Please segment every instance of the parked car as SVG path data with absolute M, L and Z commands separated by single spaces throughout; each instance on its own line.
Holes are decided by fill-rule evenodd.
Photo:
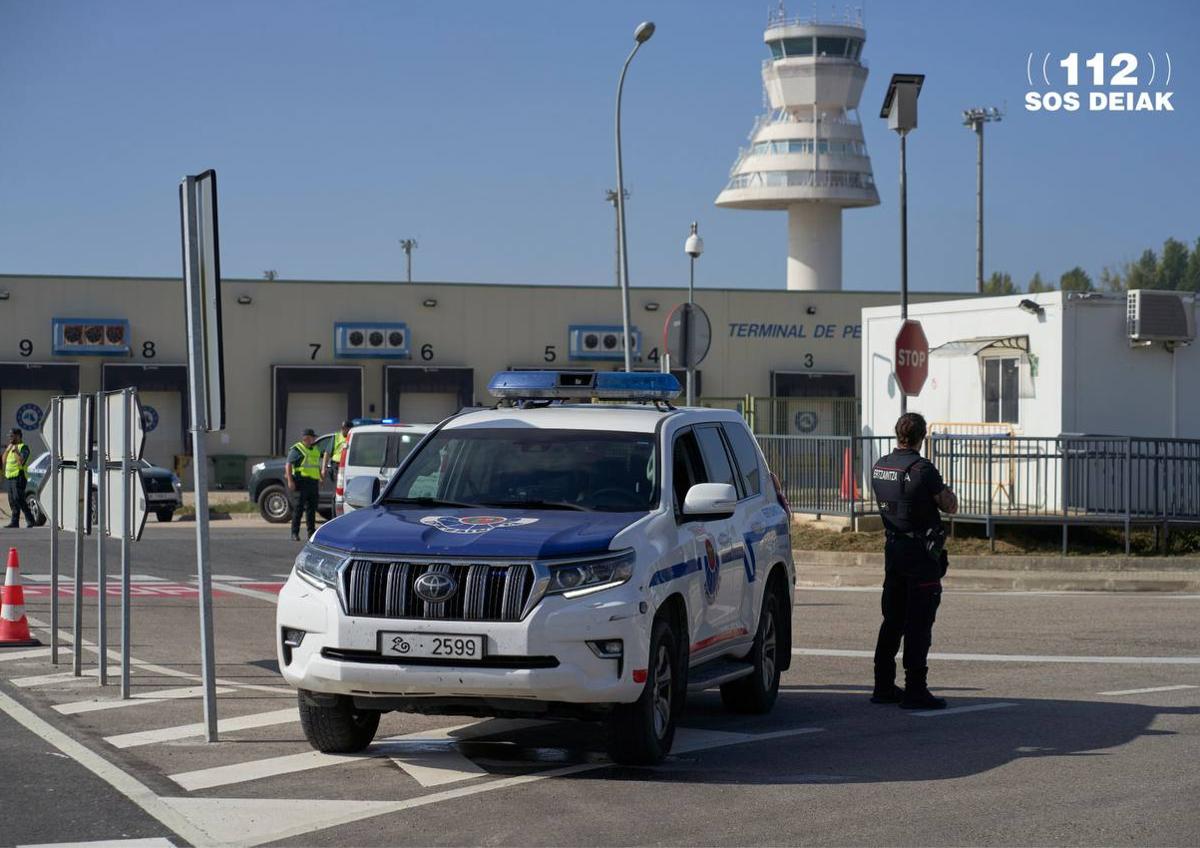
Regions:
M 171 470 L 154 465 L 144 459 L 137 462 L 139 472 L 145 487 L 149 509 L 161 523 L 171 521 L 175 512 L 182 506 L 182 492 L 179 478 Z M 46 522 L 48 506 L 44 507 L 41 501 L 41 492 L 50 464 L 50 452 L 44 452 L 31 462 L 27 469 L 28 482 L 26 494 L 26 500 L 37 525 L 41 526 Z M 93 492 L 91 507 L 93 518 L 95 514 L 95 484 L 93 476 Z M 92 469 L 93 475 L 96 469 L 93 463 Z
M 374 475 L 382 482 L 386 482 L 395 470 L 427 433 L 434 429 L 434 424 L 405 424 L 387 418 L 377 424 L 367 424 L 351 428 L 347 444 L 340 457 L 333 458 L 338 463 L 335 489 L 334 514 L 339 515 L 354 509 L 344 503 L 344 489 L 346 480 L 365 475 Z
M 267 521 L 273 523 L 288 523 L 292 514 L 292 499 L 286 484 L 286 457 L 278 457 L 258 462 L 252 466 L 247 485 L 248 499 L 257 504 L 261 515 Z M 318 505 L 318 512 L 326 519 L 333 518 L 334 484 L 332 477 L 328 474 L 320 481 Z M 330 433 L 320 437 L 315 444 L 322 454 L 330 451 L 333 443 L 334 434 Z

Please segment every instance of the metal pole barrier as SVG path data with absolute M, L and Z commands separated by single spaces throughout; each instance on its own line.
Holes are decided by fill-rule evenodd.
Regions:
M 51 398 L 50 415 L 56 426 L 50 444 L 50 465 L 48 475 L 51 482 L 50 505 L 50 547 L 51 661 L 56 666 L 59 662 L 60 639 L 59 634 L 60 603 L 58 591 L 59 587 L 59 542 L 58 525 L 60 513 L 59 492 L 61 468 L 61 437 L 63 422 L 61 412 L 61 397 Z
M 105 542 L 107 519 L 107 482 L 106 465 L 108 457 L 107 444 L 107 406 L 105 392 L 96 392 L 96 527 L 98 627 L 98 685 L 107 686 L 107 575 Z
M 195 177 L 188 176 L 186 182 L 182 208 L 186 249 L 185 262 L 187 297 L 190 302 L 188 312 L 189 374 L 192 447 L 196 524 L 197 569 L 199 588 L 200 636 L 202 659 L 203 703 L 207 742 L 218 742 L 212 610 L 211 605 L 211 571 L 209 557 L 209 532 L 205 432 L 207 421 L 206 389 L 203 370 L 205 365 L 202 312 L 204 305 L 200 300 L 199 222 L 197 218 L 197 194 Z
M 1125 441 L 1125 517 L 1124 521 L 1125 555 L 1129 557 L 1131 550 L 1131 543 L 1130 539 L 1131 523 L 1132 479 L 1132 439 L 1127 437 Z
M 80 393 L 78 408 L 77 452 L 76 473 L 77 477 L 76 498 L 76 523 L 74 552 L 73 647 L 73 675 L 79 677 L 82 673 L 82 618 L 84 539 L 84 530 L 86 525 L 89 495 L 87 483 L 88 451 L 89 447 L 87 437 L 89 397 Z
M 131 621 L 130 596 L 130 546 L 135 487 L 131 483 L 132 426 L 131 411 L 135 396 L 132 388 L 125 388 L 122 393 L 122 414 L 123 430 L 121 466 L 122 481 L 121 494 L 123 507 L 122 517 L 120 555 L 121 563 L 121 661 L 120 686 L 122 699 L 130 699 L 130 643 Z
M 908 265 L 907 224 L 907 188 L 906 165 L 906 132 L 900 132 L 900 228 L 901 250 L 901 324 L 908 318 Z M 900 396 L 900 410 L 902 415 L 907 412 L 907 394 L 901 389 Z

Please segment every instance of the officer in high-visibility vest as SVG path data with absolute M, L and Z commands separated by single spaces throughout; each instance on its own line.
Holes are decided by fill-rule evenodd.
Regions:
M 288 488 L 294 493 L 291 529 L 291 539 L 298 541 L 301 516 L 303 510 L 309 537 L 315 533 L 315 518 L 318 502 L 322 463 L 322 453 L 315 445 L 316 435 L 312 429 L 304 429 L 301 440 L 292 446 L 287 456 L 285 471 Z
M 11 519 L 7 527 L 14 528 L 19 527 L 19 514 L 24 514 L 28 527 L 35 526 L 35 521 L 26 499 L 27 468 L 31 450 L 23 441 L 22 430 L 15 428 L 10 431 L 8 444 L 3 451 L 2 462 L 7 487 Z
M 347 447 L 349 433 L 353 425 L 352 420 L 346 420 L 342 422 L 340 430 L 334 434 L 332 444 L 332 451 L 326 454 L 323 459 L 322 476 L 332 480 L 336 478 L 337 469 L 341 462 L 343 450 Z

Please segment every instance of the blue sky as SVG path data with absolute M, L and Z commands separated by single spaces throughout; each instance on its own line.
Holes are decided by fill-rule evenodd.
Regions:
M 681 249 L 691 220 L 698 219 L 708 248 L 697 269 L 701 286 L 780 288 L 785 282 L 786 214 L 718 209 L 712 205 L 762 103 L 760 75 L 766 0 L 679 0 L 675 2 L 476 1 L 234 2 L 0 0 L 0 273 L 175 275 L 179 274 L 177 183 L 181 175 L 214 166 L 220 177 L 223 270 L 227 276 L 256 276 L 273 267 L 285 278 L 399 279 L 404 271 L 398 237 L 416 236 L 415 277 L 424 280 L 605 284 L 613 279 L 613 217 L 603 193 L 613 185 L 612 108 L 616 77 L 639 19 L 654 19 L 659 30 L 638 56 L 627 80 L 624 116 L 631 280 L 634 286 L 686 284 L 687 260 Z M 1191 243 L 1200 235 L 1196 50 L 1200 5 L 1193 2 L 872 2 L 866 4 L 868 80 L 861 111 L 883 204 L 845 214 L 845 287 L 889 290 L 898 284 L 897 140 L 876 115 L 891 72 L 925 72 L 920 126 L 909 141 L 910 281 L 917 290 L 970 290 L 974 275 L 974 139 L 959 121 L 963 106 L 1008 104 L 1008 116 L 987 135 L 987 270 L 1007 270 L 1022 285 L 1036 270 L 1051 279 L 1078 263 L 1094 275 L 1174 236 Z M 1174 113 L 1044 114 L 1024 111 L 1026 55 L 1073 51 L 1172 55 Z M 808 2 L 789 4 L 796 15 L 835 7 Z

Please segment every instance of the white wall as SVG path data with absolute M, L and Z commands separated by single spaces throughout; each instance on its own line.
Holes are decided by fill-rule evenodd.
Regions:
M 1032 380 L 1033 396 L 1020 398 L 1018 431 L 1025 435 L 1056 436 L 1062 427 L 1061 405 L 1063 349 L 1062 322 L 1063 304 L 1061 292 L 909 304 L 909 317 L 921 321 L 931 349 L 948 342 L 978 337 L 1020 335 L 1029 336 L 1031 361 L 1036 363 Z M 893 376 L 894 341 L 901 324 L 898 306 L 862 309 L 862 385 L 864 434 L 889 435 L 900 412 L 900 394 Z M 973 423 L 983 421 L 983 396 L 979 359 L 972 355 L 934 356 L 930 360 L 929 376 L 919 396 L 909 398 L 908 410 L 922 413 L 931 422 Z M 1032 299 L 1044 308 L 1044 315 L 1037 316 L 1018 308 L 1022 299 Z

